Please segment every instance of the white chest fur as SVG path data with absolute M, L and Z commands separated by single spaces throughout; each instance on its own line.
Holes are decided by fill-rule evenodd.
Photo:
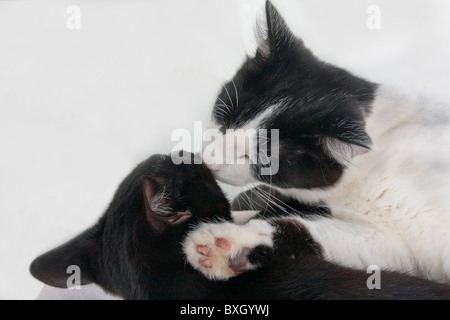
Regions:
M 450 281 L 450 115 L 450 110 L 438 105 L 433 105 L 390 88 L 380 87 L 372 112 L 367 123 L 367 130 L 375 145 L 375 150 L 354 160 L 335 189 L 320 195 L 332 209 L 334 219 L 319 219 L 315 221 L 303 221 L 309 228 L 314 237 L 323 245 L 326 257 L 341 264 L 361 268 L 374 264 L 381 267 L 411 272 L 415 274 L 446 282 Z

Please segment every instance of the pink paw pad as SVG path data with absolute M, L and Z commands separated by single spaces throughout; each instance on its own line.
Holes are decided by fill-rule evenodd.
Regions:
M 214 255 L 214 253 L 213 249 L 205 245 L 199 245 L 197 248 L 198 253 L 199 253 L 204 256 L 210 257 Z
M 216 246 L 226 251 L 231 250 L 232 246 L 232 244 L 229 240 L 222 238 L 218 238 L 216 241 Z
M 213 264 L 211 260 L 207 259 L 199 259 L 199 264 L 206 268 L 212 268 Z

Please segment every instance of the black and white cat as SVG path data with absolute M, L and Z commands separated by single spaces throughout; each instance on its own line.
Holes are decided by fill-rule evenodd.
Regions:
M 319 60 L 305 46 L 301 40 L 293 35 L 280 15 L 270 2 L 266 2 L 266 16 L 256 55 L 247 59 L 231 81 L 224 85 L 213 110 L 212 127 L 222 131 L 222 137 L 212 142 L 204 149 L 203 157 L 218 180 L 234 185 L 244 185 L 261 182 L 289 198 L 312 204 L 324 201 L 331 211 L 332 216 L 307 219 L 295 215 L 288 218 L 301 224 L 321 246 L 323 256 L 329 261 L 354 268 L 365 269 L 370 265 L 377 265 L 383 270 L 395 270 L 405 272 L 442 282 L 450 283 L 450 113 L 448 108 L 398 90 L 361 79 L 342 69 Z M 244 164 L 231 164 L 210 151 L 230 147 L 225 144 L 228 129 L 279 130 L 279 143 L 270 147 L 278 149 L 278 173 L 270 175 L 261 175 L 261 167 L 244 144 L 231 146 L 235 159 L 247 159 Z M 186 254 L 192 265 L 209 277 L 227 279 L 230 275 L 210 265 L 207 269 L 198 262 L 205 258 L 195 247 L 214 246 L 214 241 L 201 236 L 207 228 L 213 228 L 226 239 L 236 239 L 226 225 L 205 225 L 191 235 L 192 245 L 186 247 Z M 258 239 L 249 239 L 253 244 Z M 252 138 L 257 141 L 256 133 Z
M 69 266 L 78 266 L 80 271 L 80 285 L 95 283 L 101 286 L 105 291 L 126 299 L 450 299 L 449 286 L 397 273 L 387 272 L 382 275 L 382 290 L 369 290 L 366 282 L 369 275 L 365 272 L 339 266 L 323 260 L 320 246 L 297 221 L 280 219 L 279 215 L 294 208 L 286 207 L 272 211 L 273 218 L 265 221 L 255 219 L 241 225 L 231 222 L 230 205 L 209 170 L 203 165 L 174 164 L 170 156 L 155 155 L 142 163 L 124 179 L 105 213 L 95 225 L 67 243 L 44 254 L 33 261 L 29 270 L 36 278 L 51 286 L 66 288 L 72 275 L 67 273 Z M 258 267 L 228 281 L 211 281 L 186 263 L 182 250 L 183 242 L 188 232 L 201 222 L 218 220 L 230 221 L 223 225 L 211 224 L 211 234 L 202 237 L 216 237 L 214 252 L 207 247 L 199 248 L 205 256 L 211 258 L 219 250 L 229 255 L 222 267 L 236 274 Z M 230 233 L 236 236 L 232 243 L 227 239 L 221 237 L 222 228 L 216 234 L 214 226 L 225 226 Z M 235 251 L 239 242 L 245 244 L 244 250 Z M 208 261 L 205 257 L 202 263 L 206 265 Z M 308 207 L 302 206 L 307 213 Z

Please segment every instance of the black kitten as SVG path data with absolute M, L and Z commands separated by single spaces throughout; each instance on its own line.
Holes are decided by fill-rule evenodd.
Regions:
M 321 257 L 319 245 L 313 241 L 306 229 L 300 227 L 294 222 L 287 222 L 276 218 L 268 222 L 277 230 L 273 235 L 274 248 L 259 246 L 244 250 L 230 260 L 231 267 L 238 271 L 245 264 L 259 265 L 258 269 L 243 274 L 228 281 L 210 281 L 186 263 L 182 251 L 182 243 L 189 231 L 201 222 L 216 219 L 230 220 L 230 205 L 205 165 L 174 165 L 169 156 L 154 155 L 139 165 L 120 185 L 108 209 L 98 223 L 67 243 L 40 256 L 31 264 L 30 271 L 38 279 L 51 286 L 67 288 L 67 268 L 72 265 L 80 266 L 81 273 L 81 284 L 96 283 L 106 291 L 127 299 L 317 299 L 426 298 L 430 299 L 449 298 L 449 287 L 394 273 L 383 272 L 383 290 L 368 290 L 366 286 L 367 273 L 340 267 L 325 261 Z M 241 227 L 231 223 L 235 227 Z
M 37 258 L 30 267 L 31 273 L 38 279 L 51 286 L 66 288 L 67 268 L 71 265 L 78 265 L 81 270 L 81 284 L 97 283 L 107 291 L 128 299 L 140 299 L 196 297 L 198 284 L 205 281 L 185 264 L 180 243 L 189 228 L 196 224 L 203 218 L 212 217 L 230 219 L 230 206 L 208 169 L 202 165 L 174 165 L 170 156 L 155 155 L 139 165 L 120 185 L 109 207 L 97 224 L 69 242 Z

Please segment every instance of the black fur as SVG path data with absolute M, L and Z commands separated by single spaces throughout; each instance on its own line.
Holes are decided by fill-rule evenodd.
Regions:
M 244 298 L 246 294 L 257 299 L 308 299 L 321 300 L 362 299 L 366 300 L 379 299 L 450 299 L 450 287 L 425 280 L 393 272 L 381 271 L 381 289 L 368 290 L 366 282 L 370 275 L 363 271 L 342 267 L 324 260 L 320 253 L 321 249 L 308 232 L 298 221 L 286 218 L 272 219 L 272 224 L 277 227 L 274 242 L 274 250 L 262 247 L 258 247 L 250 256 L 250 260 L 262 264 L 262 268 L 254 272 L 245 273 L 241 276 L 231 279 L 241 286 L 243 281 L 255 284 L 256 288 L 248 287 L 244 293 L 239 293 Z
M 202 277 L 188 267 L 184 261 L 180 243 L 188 229 L 204 218 L 212 217 L 230 219 L 230 206 L 208 169 L 202 165 L 174 165 L 169 156 L 155 155 L 142 163 L 122 182 L 106 212 L 96 225 L 73 240 L 39 257 L 31 264 L 30 271 L 35 277 L 47 284 L 58 287 L 66 287 L 67 271 L 68 265 L 78 265 L 81 269 L 83 285 L 94 281 L 110 292 L 129 299 L 170 298 L 195 296 L 195 290 L 185 289 L 190 291 L 183 294 L 183 283 L 197 282 Z M 179 223 L 169 220 L 187 212 L 191 214 L 187 219 Z M 163 191 L 165 195 L 157 205 L 148 202 L 154 198 L 160 196 Z M 148 193 L 153 193 L 148 199 Z
M 255 57 L 247 59 L 230 82 L 225 84 L 217 99 L 213 112 L 214 120 L 225 134 L 225 129 L 238 129 L 271 106 L 277 105 L 275 111 L 263 121 L 259 129 L 278 129 L 280 137 L 279 156 L 279 172 L 273 175 L 260 175 L 261 164 L 252 165 L 252 175 L 261 181 L 283 188 L 299 188 L 306 189 L 330 187 L 336 183 L 342 175 L 345 164 L 336 161 L 324 145 L 324 139 L 337 139 L 336 148 L 340 148 L 345 144 L 371 149 L 372 141 L 365 131 L 365 118 L 370 112 L 377 85 L 357 77 L 342 69 L 318 60 L 301 40 L 293 35 L 280 15 L 271 3 L 266 1 L 266 26 L 262 26 L 266 31 L 256 53 Z
M 262 265 L 259 269 L 247 272 L 228 281 L 219 282 L 209 281 L 185 262 L 182 252 L 182 242 L 189 230 L 202 221 L 214 219 L 230 219 L 230 206 L 211 174 L 204 165 L 174 165 L 169 156 L 156 155 L 141 163 L 120 185 L 109 207 L 97 224 L 69 242 L 35 259 L 29 268 L 33 276 L 49 285 L 64 288 L 68 277 L 67 266 L 77 265 L 81 268 L 82 284 L 95 282 L 107 291 L 127 299 L 417 299 L 449 299 L 450 288 L 435 283 L 395 273 L 383 272 L 382 277 L 382 290 L 368 290 L 365 283 L 368 276 L 365 272 L 341 267 L 325 261 L 320 254 L 321 249 L 302 225 L 285 218 L 278 218 L 270 221 L 277 229 L 274 249 L 259 247 L 252 251 L 249 257 L 253 262 Z

